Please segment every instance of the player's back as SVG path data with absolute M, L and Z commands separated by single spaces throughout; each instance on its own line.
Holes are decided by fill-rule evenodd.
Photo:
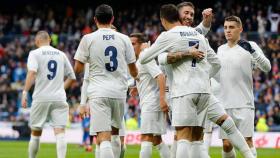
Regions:
M 202 60 L 198 61 L 191 59 L 186 59 L 171 65 L 170 68 L 172 71 L 173 81 L 172 79 L 171 97 L 176 97 L 194 93 L 210 93 L 209 74 L 209 65 L 206 58 Z M 191 47 L 197 44 L 199 50 L 205 53 L 205 56 L 207 56 L 208 45 L 206 42 L 205 37 L 190 27 L 182 26 L 178 26 L 166 32 L 166 35 L 171 42 L 168 44 L 172 45 L 166 51 L 171 52 L 186 51 Z
M 67 73 L 71 73 L 73 80 L 75 77 L 73 70 L 65 54 L 57 49 L 50 46 L 42 46 L 37 49 L 30 52 L 28 59 L 28 70 L 32 70 L 37 72 L 36 76 L 34 93 L 33 94 L 33 102 L 60 101 L 66 101 L 66 94 L 64 88 L 64 78 Z
M 83 37 L 86 42 L 85 46 L 89 53 L 87 61 L 89 62 L 89 84 L 88 91 L 89 98 L 103 97 L 114 98 L 126 98 L 127 84 L 127 64 L 135 62 L 135 57 L 132 45 L 128 37 L 111 29 L 105 28 L 101 28 L 94 32 Z

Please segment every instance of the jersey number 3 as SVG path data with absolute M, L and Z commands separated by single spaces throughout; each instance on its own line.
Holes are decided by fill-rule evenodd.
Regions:
M 199 41 L 189 41 L 189 47 L 191 47 L 197 44 L 196 48 L 198 49 L 199 45 Z M 192 65 L 190 66 L 195 67 L 196 67 L 196 59 L 193 59 L 192 61 Z
M 114 46 L 110 46 L 106 48 L 105 51 L 105 56 L 109 56 L 110 57 L 110 61 L 109 63 L 105 63 L 106 70 L 110 71 L 111 72 L 116 71 L 118 66 L 117 54 L 117 50 Z
M 56 75 L 57 69 L 57 62 L 54 60 L 50 60 L 48 63 L 48 69 L 51 73 L 47 75 L 47 77 L 49 80 L 53 80 Z

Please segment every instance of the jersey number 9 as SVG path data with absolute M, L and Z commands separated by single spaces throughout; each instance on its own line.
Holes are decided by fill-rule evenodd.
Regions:
M 48 69 L 51 73 L 47 75 L 47 77 L 49 80 L 53 80 L 56 75 L 57 69 L 57 62 L 54 60 L 50 60 L 48 63 Z
M 111 72 L 116 71 L 118 66 L 117 55 L 117 50 L 114 46 L 110 46 L 106 48 L 105 51 L 105 56 L 109 56 L 110 57 L 110 61 L 109 63 L 105 63 L 106 70 L 110 71 Z

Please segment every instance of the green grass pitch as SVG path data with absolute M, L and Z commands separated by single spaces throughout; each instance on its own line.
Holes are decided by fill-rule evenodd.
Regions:
M 0 158 L 27 158 L 27 152 L 28 142 L 26 141 L 0 141 Z M 68 144 L 67 153 L 67 158 L 93 158 L 93 153 L 87 152 L 85 152 L 84 148 L 79 147 L 77 144 Z M 55 144 L 48 144 L 42 143 L 39 151 L 38 158 L 55 158 L 56 156 L 56 149 Z M 280 158 L 280 149 L 258 149 L 258 158 Z M 127 148 L 125 155 L 125 158 L 137 158 L 139 157 L 140 145 L 128 145 Z M 210 148 L 211 158 L 221 158 L 221 148 Z M 160 158 L 158 153 L 154 148 L 152 158 Z M 240 154 L 238 154 L 238 158 L 241 158 Z

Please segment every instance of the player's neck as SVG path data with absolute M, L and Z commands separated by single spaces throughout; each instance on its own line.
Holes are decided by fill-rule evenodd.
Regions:
M 240 38 L 236 39 L 238 40 L 228 40 L 228 46 L 231 48 L 235 46 L 238 42 Z
M 41 43 L 37 46 L 39 47 L 46 46 L 50 46 L 50 43 Z
M 103 28 L 111 28 L 111 24 L 99 24 L 97 25 L 98 29 Z
M 179 22 L 171 23 L 168 25 L 167 26 L 167 30 L 169 30 L 177 26 L 182 26 L 182 24 L 178 21 Z

